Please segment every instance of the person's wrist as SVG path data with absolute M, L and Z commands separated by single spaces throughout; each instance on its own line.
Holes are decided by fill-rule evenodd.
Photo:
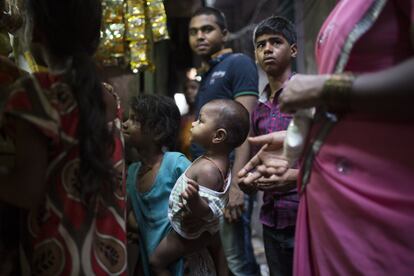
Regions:
M 322 93 L 322 98 L 325 105 L 328 111 L 344 113 L 350 111 L 351 107 L 351 96 L 352 88 L 355 78 L 354 74 L 346 73 L 341 74 L 334 74 L 329 77 L 325 82 L 323 86 Z
M 230 184 L 230 191 L 241 191 L 240 187 L 239 186 L 239 182 L 238 184 L 239 180 L 237 178 L 233 178 Z

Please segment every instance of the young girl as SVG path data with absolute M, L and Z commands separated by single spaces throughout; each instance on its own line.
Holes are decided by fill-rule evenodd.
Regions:
M 243 143 L 249 132 L 249 113 L 241 104 L 231 100 L 213 100 L 202 107 L 198 120 L 194 122 L 191 130 L 193 142 L 197 143 L 206 150 L 205 154 L 195 160 L 187 170 L 178 179 L 171 193 L 168 214 L 169 219 L 174 230 L 167 235 L 161 242 L 150 259 L 151 267 L 155 275 L 170 275 L 166 268 L 170 263 L 183 256 L 208 246 L 216 266 L 216 270 L 219 275 L 227 275 L 227 267 L 225 258 L 221 247 L 219 233 L 220 218 L 222 217 L 222 209 L 226 206 L 231 177 L 229 156 L 230 152 Z M 203 223 L 189 226 L 184 222 L 185 217 L 196 218 Z
M 175 182 L 191 163 L 182 153 L 167 151 L 174 148 L 180 125 L 180 113 L 173 100 L 164 96 L 148 95 L 144 94 L 131 99 L 129 118 L 123 125 L 123 132 L 127 145 L 135 148 L 138 154 L 139 162 L 132 163 L 128 168 L 127 187 L 128 195 L 130 199 L 138 226 L 140 257 L 144 275 L 151 275 L 148 263 L 148 258 L 162 239 L 171 229 L 167 216 L 168 210 L 168 199 Z M 182 275 L 183 271 L 182 262 L 180 261 L 170 268 L 173 275 Z
M 0 200 L 26 209 L 21 220 L 22 224 L 20 252 L 22 275 L 126 275 L 126 253 L 125 192 L 123 178 L 123 148 L 120 136 L 120 122 L 117 116 L 118 105 L 115 96 L 104 89 L 96 73 L 92 57 L 99 43 L 102 8 L 100 0 L 27 0 L 28 21 L 33 28 L 31 46 L 39 50 L 47 63 L 49 72 L 34 75 L 23 79 L 8 99 L 5 110 L 3 130 L 14 142 L 16 151 L 14 167 L 5 175 L 0 175 Z

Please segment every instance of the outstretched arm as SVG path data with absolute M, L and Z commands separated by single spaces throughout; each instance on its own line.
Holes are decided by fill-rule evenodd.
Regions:
M 414 57 L 404 62 L 389 69 L 374 73 L 364 74 L 357 76 L 354 81 L 350 84 L 350 88 L 346 95 L 342 93 L 337 93 L 341 98 L 336 99 L 335 92 L 328 97 L 324 91 L 324 86 L 331 75 L 296 75 L 289 82 L 280 97 L 280 107 L 283 112 L 293 112 L 298 109 L 302 108 L 327 106 L 330 104 L 327 100 L 334 101 L 337 108 L 346 107 L 351 111 L 402 116 L 414 117 L 414 110 L 411 106 L 414 99 L 414 80 L 413 76 L 414 70 Z
M 372 112 L 390 112 L 413 117 L 414 113 L 412 106 L 414 99 L 414 58 L 412 58 L 397 66 L 377 73 L 361 75 L 360 77 L 357 77 L 352 88 L 351 95 L 351 109 Z

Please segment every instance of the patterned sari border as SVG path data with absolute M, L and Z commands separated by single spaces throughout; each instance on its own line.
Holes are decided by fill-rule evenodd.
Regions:
M 354 28 L 350 33 L 346 41 L 345 42 L 339 58 L 334 71 L 336 73 L 342 73 L 347 63 L 352 49 L 358 39 L 370 29 L 377 19 L 379 15 L 385 6 L 388 0 L 376 0 L 373 4 L 368 10 L 362 19 L 356 24 Z

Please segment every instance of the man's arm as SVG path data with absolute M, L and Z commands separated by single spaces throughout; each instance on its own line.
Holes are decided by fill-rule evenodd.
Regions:
M 333 102 L 335 106 L 332 111 L 336 111 L 342 107 L 351 111 L 356 112 L 376 114 L 385 114 L 388 116 L 405 116 L 411 119 L 414 117 L 414 110 L 411 106 L 414 99 L 414 93 L 412 93 L 414 86 L 414 80 L 413 76 L 414 68 L 414 57 L 406 61 L 388 69 L 379 72 L 357 75 L 355 80 L 351 84 L 350 89 L 344 93 L 329 93 L 329 98 L 324 92 L 325 83 L 331 78 L 331 75 L 296 75 L 286 86 L 279 98 L 280 107 L 283 112 L 293 112 L 302 108 L 329 106 Z M 330 98 L 331 103 L 326 101 Z
M 240 189 L 238 185 L 238 173 L 248 161 L 250 158 L 250 145 L 246 138 L 246 140 L 240 147 L 236 148 L 235 153 L 235 158 L 232 170 L 232 180 L 229 193 L 229 201 L 227 206 L 224 212 L 224 217 L 231 223 L 237 221 L 240 217 L 242 213 L 243 209 L 244 201 L 244 193 Z M 245 95 L 243 96 L 238 96 L 235 100 L 242 104 L 249 112 L 251 114 L 257 102 L 257 97 L 252 95 Z

